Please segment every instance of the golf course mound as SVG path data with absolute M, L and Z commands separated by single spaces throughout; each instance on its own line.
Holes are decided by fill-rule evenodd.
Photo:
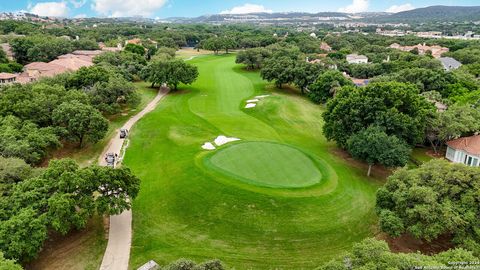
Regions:
M 212 169 L 228 175 L 234 178 L 246 183 L 264 187 L 277 188 L 302 188 L 314 185 L 320 182 L 322 175 L 312 158 L 307 155 L 298 149 L 290 146 L 277 143 L 265 142 L 244 142 L 227 147 L 216 152 L 207 158 L 207 166 Z

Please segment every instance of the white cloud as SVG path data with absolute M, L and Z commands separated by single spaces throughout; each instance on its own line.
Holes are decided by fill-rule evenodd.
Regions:
M 338 9 L 339 12 L 350 13 L 355 13 L 364 12 L 368 11 L 369 4 L 369 0 L 353 0 L 351 4 L 346 6 Z
M 68 14 L 68 8 L 66 2 L 40 2 L 42 3 L 37 3 L 29 8 L 29 12 L 41 16 L 62 17 L 66 17 Z
M 70 2 L 75 8 L 79 8 L 83 6 L 88 1 L 86 0 L 70 0 Z
M 219 14 L 239 14 L 258 13 L 271 13 L 274 11 L 265 8 L 265 6 L 246 3 L 242 6 L 233 7 L 232 9 L 223 11 Z
M 78 14 L 73 17 L 75 18 L 87 18 L 87 15 L 83 13 L 79 14 Z
M 92 0 L 93 2 L 91 7 L 98 13 L 105 16 L 114 17 L 142 16 L 146 17 L 150 17 L 155 11 L 164 6 L 167 0 L 107 0 Z
M 410 10 L 415 9 L 415 7 L 409 3 L 405 3 L 407 4 L 398 5 L 394 5 L 390 7 L 385 11 L 387 12 L 394 13 L 403 12 L 401 11 L 406 11 Z

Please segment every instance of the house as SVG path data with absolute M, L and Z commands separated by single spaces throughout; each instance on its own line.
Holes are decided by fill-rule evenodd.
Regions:
M 364 55 L 350 54 L 346 56 L 346 61 L 350 64 L 357 64 L 368 63 L 368 57 Z
M 414 45 L 415 46 L 402 46 L 397 43 L 394 43 L 389 46 L 389 48 L 396 49 L 407 52 L 417 49 L 419 54 L 421 55 L 425 55 L 428 51 L 431 52 L 432 56 L 436 58 L 440 58 L 442 54 L 448 52 L 449 50 L 448 48 L 435 45 L 431 46 L 427 46 L 426 43 Z
M 470 166 L 480 166 L 480 135 L 475 135 L 473 136 L 460 138 L 447 142 L 447 147 L 446 158 L 451 161 L 455 163 L 461 163 Z
M 462 64 L 458 61 L 453 58 L 449 57 L 441 57 L 437 59 L 442 63 L 442 64 L 445 70 L 448 71 L 454 70 L 459 68 Z
M 54 76 L 68 71 L 68 69 L 67 68 L 63 66 L 50 63 L 40 62 L 33 62 L 29 64 L 24 66 L 24 71 L 28 77 L 32 78 L 32 81 L 42 77 L 52 77 Z
M 142 43 L 141 39 L 137 38 L 133 38 L 135 39 L 127 40 L 125 41 L 125 45 L 129 44 L 142 45 Z
M 12 83 L 16 82 L 17 75 L 16 74 L 1 72 L 0 75 L 0 85 Z
M 324 51 L 328 52 L 332 51 L 332 49 L 326 42 L 322 42 L 320 46 L 320 49 Z

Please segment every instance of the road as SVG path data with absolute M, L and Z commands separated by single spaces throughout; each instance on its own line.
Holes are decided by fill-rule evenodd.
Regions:
M 132 233 L 132 215 L 131 210 L 127 210 L 119 215 L 111 216 L 110 219 L 109 234 L 107 247 L 104 255 L 100 269 L 103 270 L 128 270 Z M 145 115 L 151 111 L 154 110 L 158 102 L 169 92 L 169 88 L 161 88 L 156 97 L 141 111 L 126 122 L 122 128 L 125 129 L 130 130 L 135 123 Z M 107 166 L 104 158 L 107 153 L 117 153 L 119 157 L 124 140 L 119 138 L 119 131 L 117 131 L 117 135 L 113 138 L 111 140 L 104 150 L 99 158 L 98 163 L 103 166 Z

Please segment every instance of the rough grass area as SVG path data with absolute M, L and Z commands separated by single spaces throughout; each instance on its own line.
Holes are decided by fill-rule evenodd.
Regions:
M 237 64 L 233 55 L 197 57 L 189 62 L 198 65 L 200 76 L 195 84 L 180 91 L 169 94 L 154 111 L 138 122 L 130 135 L 131 145 L 127 151 L 125 163 L 142 180 L 140 194 L 133 203 L 133 243 L 130 263 L 132 270 L 152 259 L 163 265 L 182 257 L 200 261 L 215 258 L 223 260 L 228 266 L 237 269 L 312 269 L 350 249 L 353 244 L 375 234 L 376 217 L 374 213 L 375 193 L 381 181 L 373 178 L 366 178 L 364 170 L 351 165 L 349 161 L 334 154 L 335 144 L 326 141 L 322 134 L 322 109 L 292 91 L 274 89 L 260 78 L 258 72 L 246 72 Z M 226 174 L 206 169 L 203 162 L 211 153 L 202 149 L 201 145 L 221 135 L 243 139 L 240 143 L 253 142 L 273 142 L 294 147 L 308 156 L 318 158 L 316 166 L 322 174 L 322 180 L 317 184 L 302 188 L 270 188 L 245 183 Z M 270 94 L 253 109 L 244 109 L 246 100 L 262 94 Z M 305 174 L 302 167 L 297 167 L 298 174 Z M 275 152 L 274 160 L 282 160 Z
M 208 159 L 209 168 L 216 169 L 224 173 L 247 183 L 266 187 L 281 188 L 294 188 L 310 186 L 319 183 L 321 177 L 321 173 L 312 159 L 296 148 L 276 143 L 260 142 L 247 142 L 245 143 L 239 143 L 217 152 Z

